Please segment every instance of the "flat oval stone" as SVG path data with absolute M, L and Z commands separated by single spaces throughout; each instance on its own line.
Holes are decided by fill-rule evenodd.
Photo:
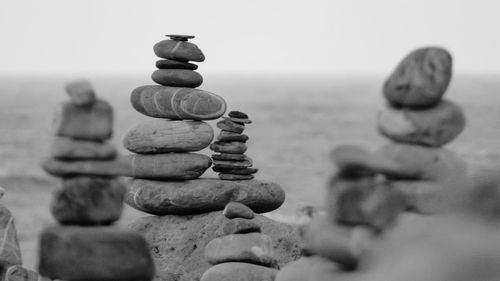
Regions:
M 247 168 L 252 166 L 252 162 L 247 160 L 248 161 L 230 161 L 218 160 L 214 160 L 213 162 L 213 166 L 217 168 L 233 169 L 240 168 Z
M 253 264 L 237 262 L 230 262 L 226 263 L 222 263 L 212 267 L 205 272 L 201 277 L 200 281 L 232 281 L 236 280 L 241 281 L 273 281 L 278 271 L 275 269 Z
M 221 160 L 226 161 L 224 160 L 233 161 L 249 161 L 253 163 L 252 159 L 247 156 L 243 154 L 232 154 L 224 153 L 220 153 L 218 154 L 214 154 L 212 155 L 212 159 L 217 160 Z
M 11 212 L 4 206 L 0 203 L 0 241 L 2 241 L 2 246 L 0 249 L 0 262 L 1 266 L 6 267 L 17 265 L 22 265 L 22 260 L 21 251 L 19 245 L 14 219 Z
M 229 117 L 238 118 L 247 119 L 248 117 L 248 115 L 240 111 L 230 111 L 228 114 Z
M 56 226 L 45 229 L 40 236 L 39 265 L 40 274 L 53 280 L 66 280 L 83 281 L 96 280 L 108 281 L 121 280 L 126 281 L 151 280 L 155 273 L 155 267 L 147 244 L 142 235 L 131 230 L 122 230 L 112 227 L 88 227 L 66 226 Z
M 254 175 L 247 175 L 233 174 L 223 173 L 219 173 L 218 175 L 219 179 L 223 180 L 232 181 L 249 180 L 254 179 Z
M 276 263 L 273 251 L 272 239 L 268 235 L 260 233 L 249 233 L 247 234 L 234 234 L 216 238 L 208 243 L 205 249 L 205 256 L 210 264 L 214 265 L 229 262 L 243 262 L 267 266 L 271 266 Z
M 156 67 L 160 69 L 180 69 L 195 70 L 199 67 L 195 64 L 194 64 L 186 62 L 171 60 L 166 59 L 164 60 L 160 60 L 156 61 Z
M 216 123 L 216 126 L 221 130 L 235 133 L 240 134 L 244 131 L 245 127 L 244 124 L 239 124 L 232 121 L 228 119 L 224 119 Z
M 165 86 L 178 87 L 184 87 L 195 88 L 201 85 L 203 81 L 203 79 L 201 75 L 195 71 L 182 69 L 158 69 L 152 73 L 152 80 L 157 83 Z
M 155 53 L 158 57 L 167 59 L 183 61 L 190 61 L 203 62 L 205 59 L 205 57 L 201 50 L 195 44 L 185 41 L 166 40 L 162 40 L 154 45 L 153 49 Z
M 243 124 L 250 124 L 253 122 L 249 119 L 245 119 L 232 117 L 228 117 L 230 118 L 226 118 L 236 123 Z
M 247 135 L 243 134 L 235 133 L 223 130 L 223 131 L 219 132 L 221 133 L 217 136 L 217 140 L 223 142 L 238 141 L 242 142 L 246 142 L 249 138 Z
M 241 233 L 261 232 L 261 227 L 258 222 L 257 222 L 253 219 L 237 218 L 233 218 L 223 224 L 223 233 L 226 235 Z
M 107 142 L 98 142 L 92 141 L 80 140 L 64 137 L 57 137 L 52 141 L 51 150 L 51 156 L 57 159 L 68 160 L 82 160 L 86 159 L 103 160 L 107 160 L 114 159 L 117 155 L 117 150 L 111 143 Z
M 449 101 L 444 100 L 434 107 L 422 109 L 413 109 L 405 108 L 397 109 L 389 106 L 379 113 L 377 121 L 379 132 L 390 139 L 396 142 L 414 143 L 434 147 L 439 147 L 450 142 L 458 136 L 463 130 L 465 126 L 465 117 L 460 107 Z
M 234 142 L 223 142 L 217 141 L 210 145 L 210 149 L 216 152 L 222 153 L 233 154 L 242 154 L 246 152 L 247 148 L 246 144 L 242 142 L 232 141 Z
M 256 168 L 249 168 L 251 167 L 245 168 L 223 168 L 215 166 L 212 167 L 213 171 L 225 174 L 242 175 L 249 175 L 254 174 L 258 172 L 258 169 Z
M 269 212 L 278 208 L 284 202 L 285 196 L 283 189 L 279 185 L 269 182 L 256 180 L 240 181 L 224 181 L 217 179 L 205 179 L 200 179 L 185 181 L 170 181 L 172 182 L 150 180 L 132 179 L 128 181 L 130 187 L 129 192 L 125 199 L 127 204 L 139 210 L 156 215 L 161 215 L 174 214 L 179 215 L 198 214 L 213 211 L 222 211 L 229 202 L 239 202 L 247 206 L 257 213 Z
M 429 107 L 435 105 L 440 101 L 446 90 L 451 79 L 452 71 L 452 58 L 448 51 L 441 48 L 433 47 L 427 47 L 414 50 L 404 58 L 385 82 L 383 90 L 384 96 L 393 104 L 398 106 L 415 107 Z
M 199 151 L 205 148 L 210 144 L 214 137 L 214 133 L 212 127 L 207 123 L 200 121 L 177 121 L 161 119 L 151 119 L 142 122 L 130 129 L 125 135 L 123 139 L 123 143 L 125 148 L 132 152 L 144 154 L 149 154 L 173 152 L 190 152 Z
M 229 219 L 238 218 L 250 219 L 254 218 L 254 214 L 252 210 L 250 208 L 243 204 L 238 202 L 229 202 L 225 207 L 223 210 L 223 215 Z
M 55 192 L 51 207 L 52 214 L 59 223 L 65 225 L 69 224 L 76 225 L 105 225 L 110 224 L 118 220 L 122 213 L 123 205 L 123 201 L 126 191 L 124 183 L 116 178 L 79 176 L 81 177 L 72 177 L 63 179 L 63 187 Z
M 177 120 L 181 119 L 198 120 L 207 120 L 216 119 L 222 116 L 226 110 L 226 104 L 223 98 L 219 96 L 209 92 L 197 89 L 169 87 L 154 85 L 148 85 L 136 88 L 131 94 L 131 105 L 139 112 L 148 116 L 160 118 L 167 118 Z
M 70 101 L 75 104 L 81 106 L 89 106 L 93 104 L 96 100 L 96 95 L 90 82 L 83 80 L 74 81 L 67 84 L 65 88 L 67 93 L 70 98 Z

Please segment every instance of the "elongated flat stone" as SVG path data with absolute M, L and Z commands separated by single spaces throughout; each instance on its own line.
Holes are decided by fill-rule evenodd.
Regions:
M 54 129 L 55 135 L 77 139 L 103 141 L 109 139 L 112 135 L 113 110 L 107 101 L 99 100 L 89 106 L 80 106 L 71 102 L 63 102 L 55 118 L 53 127 Z
M 182 69 L 195 70 L 199 67 L 195 64 L 194 64 L 186 62 L 172 60 L 164 59 L 165 60 L 160 60 L 156 61 L 156 67 L 160 69 Z
M 256 168 L 222 168 L 214 166 L 212 167 L 213 171 L 225 174 L 242 175 L 250 175 L 254 174 L 258 172 L 258 169 Z
M 217 238 L 209 242 L 205 248 L 205 256 L 210 264 L 214 265 L 227 262 L 243 262 L 267 266 L 271 266 L 276 263 L 274 256 L 272 244 L 272 240 L 268 235 L 260 233 L 249 233 L 245 234 L 233 234 Z
M 214 167 L 219 168 L 232 169 L 243 168 L 247 168 L 252 166 L 252 162 L 250 161 L 230 161 L 218 160 L 214 160 L 213 163 Z
M 130 186 L 128 194 L 124 202 L 137 209 L 152 214 L 158 215 L 175 214 L 183 215 L 188 214 L 197 214 L 224 209 L 229 202 L 239 202 L 247 206 L 257 213 L 269 212 L 275 210 L 284 202 L 285 196 L 283 189 L 276 184 L 259 180 L 237 181 L 226 181 L 215 179 L 207 179 L 203 178 L 189 181 L 171 181 L 173 182 L 133 179 L 127 180 Z
M 19 265 L 15 265 L 8 268 L 7 269 L 5 273 L 4 281 L 38 281 L 39 276 L 38 273 L 32 270 L 23 267 Z
M 117 150 L 111 143 L 107 142 L 100 142 L 92 141 L 80 140 L 64 137 L 56 137 L 53 141 L 51 147 L 51 156 L 57 159 L 66 160 L 84 160 L 88 159 L 99 160 L 107 160 L 114 159 L 117 155 Z
M 377 121 L 379 132 L 393 141 L 418 144 L 434 147 L 440 147 L 452 141 L 462 132 L 465 127 L 465 117 L 460 107 L 451 101 L 443 100 L 434 107 L 422 109 L 415 109 L 403 108 L 399 109 L 387 107 L 379 113 Z
M 239 218 L 233 218 L 224 223 L 222 228 L 225 235 L 244 233 L 261 232 L 261 227 L 257 221 L 253 219 Z
M 210 157 L 215 160 L 230 161 L 249 161 L 253 163 L 252 159 L 247 156 L 243 154 L 233 154 L 225 153 L 222 153 L 218 154 L 214 154 Z
M 60 224 L 87 225 L 105 225 L 110 224 L 119 219 L 122 213 L 123 205 L 123 201 L 126 191 L 123 181 L 116 178 L 79 176 L 81 177 L 77 177 L 65 178 L 61 189 L 57 190 L 52 203 L 51 210 L 54 217 Z
M 189 42 L 183 41 L 166 40 L 162 40 L 154 45 L 154 51 L 157 56 L 161 58 L 176 60 L 181 61 L 192 61 L 201 62 L 205 60 L 205 57 L 201 50 L 194 44 Z
M 235 133 L 240 134 L 244 131 L 245 127 L 245 125 L 236 123 L 228 119 L 224 119 L 216 123 L 216 126 L 220 129 L 226 131 Z
M 22 265 L 22 258 L 18 240 L 15 226 L 14 219 L 10 211 L 4 206 L 0 204 L 0 241 L 2 241 L 0 251 L 0 266 L 4 268 L 15 265 Z
M 216 119 L 222 116 L 226 110 L 226 104 L 223 98 L 215 94 L 205 91 L 197 89 L 170 87 L 154 85 L 147 85 L 136 88 L 131 94 L 131 105 L 139 112 L 148 116 L 160 118 L 198 120 L 207 120 Z
M 197 72 L 191 70 L 181 69 L 158 69 L 152 73 L 152 80 L 157 83 L 165 86 L 178 87 L 184 87 L 195 88 L 199 86 L 203 83 L 203 79 L 201 75 Z
M 243 134 L 235 133 L 227 131 L 221 131 L 217 137 L 218 142 L 219 141 L 226 142 L 235 141 L 246 142 L 249 138 L 247 135 Z
M 47 160 L 42 164 L 42 168 L 51 175 L 62 177 L 66 177 L 80 175 L 103 176 L 122 176 L 151 179 L 174 180 L 183 180 L 199 178 L 211 164 L 211 158 L 205 155 L 192 153 L 167 153 L 165 154 L 144 155 L 138 154 L 125 156 L 121 156 L 111 161 L 63 161 L 51 159 Z
M 155 272 L 153 261 L 146 242 L 142 236 L 134 231 L 122 230 L 112 227 L 80 227 L 56 226 L 45 229 L 41 235 L 39 252 L 40 256 L 39 271 L 41 275 L 52 279 L 80 281 L 112 281 L 121 280 L 126 281 L 151 280 Z
M 252 210 L 250 208 L 243 204 L 238 202 L 229 202 L 225 207 L 223 210 L 223 215 L 228 218 L 230 219 L 237 218 L 241 218 L 250 219 L 254 218 L 254 214 Z
M 232 181 L 238 181 L 249 180 L 254 179 L 254 175 L 250 174 L 235 174 L 223 173 L 219 173 L 218 175 L 219 179 L 223 180 Z
M 229 262 L 216 265 L 207 270 L 201 277 L 200 281 L 232 281 L 236 280 L 241 281 L 273 281 L 278 271 L 275 269 L 253 264 L 236 262 Z
M 440 101 L 446 90 L 450 81 L 452 73 L 452 58 L 448 51 L 441 48 L 433 47 L 420 48 L 413 51 L 404 58 L 385 82 L 383 90 L 384 96 L 393 104 L 398 106 L 417 107 L 430 107 L 436 104 Z
M 247 148 L 246 144 L 242 142 L 233 141 L 231 142 L 223 142 L 217 141 L 210 145 L 210 149 L 216 152 L 230 154 L 243 154 L 246 152 Z
M 210 144 L 214 136 L 213 128 L 207 123 L 199 121 L 176 121 L 160 119 L 151 119 L 140 123 L 129 130 L 125 135 L 123 139 L 123 144 L 129 151 L 137 153 L 144 153 L 148 154 L 153 153 L 180 152 L 190 152 L 202 150 Z
M 82 81 L 75 81 L 71 82 L 66 85 L 66 91 L 72 103 L 82 106 L 89 106 L 93 104 L 96 100 L 96 95 L 89 81 L 80 80 Z

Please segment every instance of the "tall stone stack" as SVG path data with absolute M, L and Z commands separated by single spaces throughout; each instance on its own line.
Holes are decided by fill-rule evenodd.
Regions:
M 188 61 L 204 61 L 204 55 L 196 45 L 187 41 L 194 36 L 175 35 L 154 45 L 155 54 L 163 59 L 155 63 L 160 69 L 154 72 L 152 76 L 153 80 L 162 85 L 150 85 L 137 87 L 131 94 L 131 105 L 140 113 L 154 118 L 131 129 L 124 137 L 124 144 L 127 149 L 137 154 L 128 157 L 135 157 L 132 179 L 128 180 L 129 190 L 125 200 L 130 206 L 152 215 L 136 219 L 129 227 L 145 235 L 157 269 L 155 280 L 189 281 L 200 279 L 203 273 L 211 266 L 205 258 L 204 249 L 208 243 L 218 237 L 225 236 L 227 231 L 233 230 L 249 224 L 263 231 L 252 235 L 261 237 L 265 234 L 272 238 L 272 246 L 275 251 L 279 266 L 292 260 L 298 255 L 298 250 L 293 242 L 294 237 L 292 227 L 278 223 L 258 214 L 275 210 L 283 203 L 285 196 L 283 189 L 278 185 L 267 181 L 251 179 L 245 180 L 226 180 L 215 178 L 199 178 L 212 165 L 212 159 L 208 156 L 194 152 L 201 150 L 210 144 L 214 136 L 212 127 L 204 121 L 220 118 L 226 112 L 226 102 L 220 97 L 212 93 L 194 88 L 200 85 L 202 80 L 200 75 L 193 71 L 198 67 Z M 231 202 L 242 204 L 255 216 L 252 220 L 242 222 L 231 220 L 223 215 L 222 210 Z M 244 144 L 241 133 L 237 138 Z M 231 154 L 232 157 L 245 157 L 237 154 Z
M 247 150 L 246 142 L 248 141 L 249 137 L 243 133 L 246 124 L 252 123 L 247 114 L 239 111 L 230 111 L 227 117 L 217 123 L 217 126 L 221 131 L 217 138 L 217 141 L 210 145 L 210 149 L 219 153 L 212 155 L 213 163 L 213 170 L 219 173 L 219 178 L 225 180 L 248 180 L 253 178 L 258 169 L 252 167 L 253 165 L 252 159 L 248 157 L 244 154 Z
M 465 126 L 465 116 L 460 106 L 451 101 L 443 98 L 452 76 L 452 57 L 445 49 L 434 47 L 427 47 L 414 50 L 403 59 L 386 81 L 383 88 L 383 93 L 387 101 L 387 106 L 379 113 L 377 122 L 379 132 L 393 142 L 380 148 L 376 153 L 383 157 L 391 158 L 412 175 L 401 178 L 393 177 L 395 185 L 406 194 L 409 200 L 409 209 L 421 213 L 433 213 L 444 209 L 453 199 L 457 187 L 465 182 L 466 174 L 466 167 L 464 161 L 460 159 L 452 152 L 442 147 L 456 138 L 463 130 Z
M 113 111 L 109 103 L 97 98 L 90 84 L 84 80 L 68 84 L 67 89 L 70 100 L 62 103 L 54 125 L 56 138 L 52 147 L 51 158 L 43 164 L 44 169 L 53 175 L 62 177 L 62 187 L 55 192 L 51 208 L 52 215 L 60 225 L 44 229 L 40 236 L 39 271 L 42 276 L 54 280 L 82 281 L 93 280 L 124 281 L 151 280 L 154 275 L 154 265 L 144 238 L 139 233 L 110 226 L 121 217 L 126 188 L 121 179 L 115 176 L 117 169 L 101 170 L 97 173 L 91 172 L 101 167 L 112 167 L 117 156 L 116 150 L 108 141 L 112 135 Z M 92 168 L 79 170 L 65 169 L 66 166 L 74 167 L 72 162 Z

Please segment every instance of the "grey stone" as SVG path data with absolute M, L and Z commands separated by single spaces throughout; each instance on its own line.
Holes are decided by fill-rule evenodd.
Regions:
M 236 218 L 253 219 L 255 215 L 254 214 L 254 213 L 250 208 L 243 204 L 238 202 L 229 202 L 225 207 L 223 211 L 223 215 L 230 219 Z
M 22 264 L 22 258 L 15 226 L 14 219 L 10 211 L 4 206 L 0 204 L 0 241 L 2 241 L 2 246 L 0 249 L 0 267 L 6 268 L 10 266 Z
M 238 218 L 231 218 L 229 221 L 225 221 L 222 227 L 224 235 L 227 235 L 240 233 L 244 233 L 261 232 L 261 228 L 259 224 L 256 220 L 254 215 L 254 219 Z
M 203 83 L 203 77 L 197 72 L 191 70 L 181 69 L 158 69 L 152 73 L 152 80 L 157 83 L 165 86 L 178 87 L 182 87 L 195 88 L 199 86 Z
M 223 142 L 238 141 L 242 142 L 246 142 L 249 138 L 247 135 L 243 134 L 235 133 L 227 131 L 221 131 L 217 137 L 217 140 Z
M 223 263 L 212 267 L 204 273 L 200 280 L 201 281 L 232 281 L 236 280 L 243 281 L 273 281 L 278 271 L 274 269 L 258 265 L 249 264 L 247 263 L 232 262 L 230 263 Z
M 224 119 L 216 123 L 216 126 L 221 130 L 235 133 L 240 134 L 244 131 L 245 127 L 244 124 L 239 124 L 232 121 L 228 119 Z
M 51 147 L 51 156 L 57 159 L 64 160 L 84 160 L 88 159 L 99 160 L 109 160 L 114 159 L 117 155 L 117 149 L 111 143 L 107 142 L 98 142 L 94 141 L 80 140 L 64 137 L 56 137 L 53 141 Z
M 7 269 L 5 273 L 4 281 L 38 281 L 39 277 L 38 273 L 32 270 L 23 267 L 19 265 L 15 265 L 8 268 Z
M 201 62 L 205 60 L 205 57 L 201 50 L 195 44 L 188 42 L 184 41 L 166 40 L 162 40 L 154 45 L 154 52 L 158 57 L 168 59 L 182 61 L 192 61 Z
M 195 70 L 199 67 L 195 64 L 185 62 L 173 60 L 163 59 L 165 60 L 160 60 L 156 61 L 156 67 L 160 69 L 182 69 Z
M 93 104 L 96 100 L 96 95 L 94 91 L 90 82 L 81 80 L 83 81 L 75 81 L 71 82 L 66 85 L 66 91 L 72 103 L 82 106 L 89 106 Z
M 246 175 L 234 174 L 223 173 L 219 173 L 218 175 L 221 180 L 234 181 L 239 181 L 250 180 L 254 179 L 254 175 L 250 174 Z
M 247 148 L 246 144 L 242 142 L 233 141 L 231 142 L 222 142 L 219 141 L 215 142 L 210 145 L 210 149 L 216 152 L 230 154 L 243 154 L 246 152 Z

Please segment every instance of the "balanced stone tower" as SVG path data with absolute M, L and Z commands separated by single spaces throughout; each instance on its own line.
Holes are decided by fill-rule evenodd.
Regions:
M 60 225 L 47 228 L 41 233 L 39 256 L 39 271 L 42 276 L 52 280 L 83 281 L 93 280 L 112 281 L 127 281 L 150 280 L 154 277 L 154 265 L 145 240 L 140 234 L 129 230 L 120 229 L 110 225 L 121 217 L 126 187 L 122 180 L 114 175 L 120 170 L 112 167 L 116 164 L 117 150 L 108 141 L 112 135 L 113 111 L 109 103 L 97 98 L 90 84 L 84 81 L 69 83 L 66 89 L 70 100 L 61 104 L 60 110 L 55 120 L 55 138 L 51 152 L 51 158 L 42 165 L 48 173 L 62 178 L 62 187 L 55 192 L 51 208 L 52 214 Z M 82 169 L 76 167 L 87 167 Z
M 379 156 L 396 161 L 401 169 L 406 171 L 407 176 L 401 177 L 394 176 L 393 184 L 406 194 L 410 210 L 420 213 L 433 213 L 445 209 L 454 198 L 458 187 L 464 184 L 466 177 L 466 164 L 456 154 L 442 147 L 456 138 L 463 130 L 465 126 L 465 116 L 460 106 L 449 100 L 443 98 L 452 76 L 452 57 L 445 49 L 434 47 L 427 47 L 414 50 L 403 59 L 386 81 L 383 88 L 383 93 L 387 101 L 386 107 L 379 113 L 377 122 L 379 132 L 393 142 L 375 151 Z
M 131 105 L 140 113 L 153 118 L 134 127 L 124 136 L 123 143 L 128 150 L 136 154 L 129 156 L 135 158 L 132 178 L 128 180 L 129 190 L 125 200 L 130 206 L 152 215 L 136 219 L 129 227 L 145 235 L 157 268 L 155 280 L 170 281 L 198 281 L 211 264 L 205 259 L 204 250 L 208 243 L 218 237 L 243 231 L 253 231 L 252 236 L 264 237 L 267 246 L 272 245 L 279 266 L 294 259 L 298 253 L 293 241 L 292 227 L 277 223 L 261 215 L 255 214 L 273 211 L 283 203 L 285 195 L 281 187 L 273 183 L 247 177 L 229 180 L 199 177 L 212 165 L 212 159 L 207 155 L 195 153 L 209 146 L 214 137 L 213 128 L 205 121 L 220 118 L 226 112 L 226 102 L 218 95 L 195 88 L 201 85 L 203 79 L 195 70 L 199 67 L 189 61 L 202 62 L 205 58 L 201 50 L 188 40 L 195 36 L 167 35 L 171 38 L 158 42 L 153 48 L 156 55 L 161 58 L 156 64 L 158 68 L 151 77 L 158 85 L 140 86 L 131 92 Z M 221 213 L 227 204 L 237 204 L 253 215 L 252 219 L 235 218 L 229 219 Z M 244 144 L 243 136 L 238 133 L 237 140 Z M 244 155 L 230 154 L 239 159 Z M 215 162 L 226 160 L 214 157 Z

